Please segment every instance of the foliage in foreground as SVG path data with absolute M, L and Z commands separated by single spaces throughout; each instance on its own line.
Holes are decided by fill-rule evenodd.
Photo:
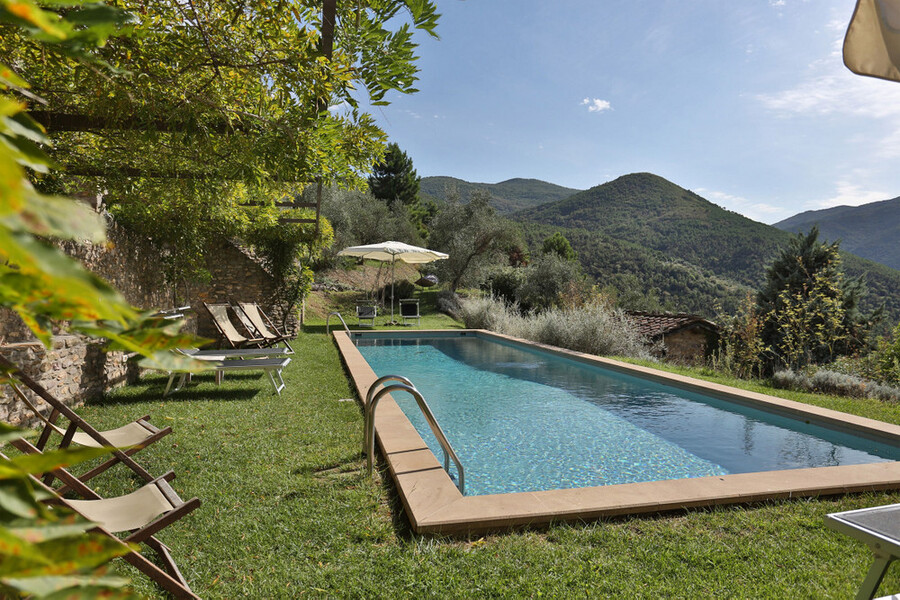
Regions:
M 129 553 L 129 546 L 98 533 L 87 533 L 94 525 L 72 512 L 58 507 L 51 511 L 43 502 L 53 495 L 37 486 L 31 476 L 107 454 L 108 450 L 80 448 L 46 452 L 39 455 L 26 455 L 9 458 L 0 452 L 0 595 L 5 598 L 19 597 L 55 599 L 102 598 L 130 599 L 139 597 L 121 588 L 127 581 L 121 578 L 106 576 L 102 566 L 112 559 Z M 20 431 L 0 422 L 0 445 L 23 435 Z
M 539 313 L 521 314 L 517 307 L 492 297 L 461 298 L 458 314 L 467 327 L 485 329 L 511 336 L 591 354 L 624 356 L 649 360 L 651 356 L 645 343 L 623 312 L 599 300 L 579 307 L 569 308 L 550 308 Z

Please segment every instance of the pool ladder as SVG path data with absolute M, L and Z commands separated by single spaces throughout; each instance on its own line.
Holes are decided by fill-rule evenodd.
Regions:
M 329 314 L 326 320 L 326 335 L 330 334 L 330 320 L 331 316 L 337 316 L 337 317 L 343 325 L 344 328 L 349 337 L 351 334 L 349 328 L 340 313 L 335 311 L 330 313 Z
M 465 495 L 465 483 L 464 468 L 460 460 L 450 444 L 427 403 L 422 395 L 408 378 L 397 375 L 386 375 L 376 380 L 370 387 L 367 393 L 364 406 L 365 418 L 363 449 L 367 456 L 367 468 L 370 477 L 373 473 L 375 434 L 374 413 L 380 399 L 385 395 L 395 391 L 404 391 L 412 395 L 428 423 L 443 451 L 444 457 L 444 468 L 449 475 L 451 458 L 456 466 L 458 474 L 457 486 L 461 494 Z M 376 388 L 388 381 L 395 381 L 399 383 L 384 386 L 376 392 Z

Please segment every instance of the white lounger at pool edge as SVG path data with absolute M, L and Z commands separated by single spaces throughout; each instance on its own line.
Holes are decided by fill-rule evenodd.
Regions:
M 219 360 L 243 358 L 258 358 L 263 357 L 270 358 L 285 355 L 289 353 L 288 348 L 256 348 L 234 349 L 208 350 L 201 350 L 194 348 L 189 348 L 185 349 L 179 348 L 176 351 L 200 360 Z
M 221 383 L 225 371 L 256 370 L 261 370 L 265 371 L 278 396 L 285 386 L 281 372 L 291 361 L 290 357 L 277 358 L 234 359 L 228 360 L 213 358 L 204 358 L 210 362 L 210 369 L 216 369 L 216 385 Z M 190 373 L 183 373 L 171 372 L 164 394 L 164 397 L 181 389 L 188 380 Z M 172 383 L 177 375 L 181 375 L 178 382 L 172 389 Z
M 900 556 L 900 504 L 895 504 L 828 514 L 825 518 L 825 524 L 830 528 L 866 544 L 871 548 L 875 556 L 874 561 L 855 598 L 869 600 L 873 598 L 891 562 Z M 894 599 L 899 596 L 887 596 Z

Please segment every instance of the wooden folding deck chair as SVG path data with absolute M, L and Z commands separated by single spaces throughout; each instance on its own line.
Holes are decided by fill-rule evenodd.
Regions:
M 213 322 L 221 337 L 231 348 L 241 348 L 249 346 L 261 347 L 265 342 L 265 338 L 255 337 L 249 338 L 240 333 L 234 325 L 228 315 L 229 304 L 210 304 L 203 302 L 204 306 L 212 318 Z M 255 335 L 253 331 L 248 331 L 248 334 Z
M 160 477 L 151 479 L 142 487 L 127 495 L 104 499 L 76 477 L 61 467 L 52 473 L 83 499 L 79 500 L 67 499 L 57 495 L 55 491 L 35 478 L 36 483 L 53 496 L 47 503 L 64 505 L 98 525 L 91 530 L 126 543 L 144 543 L 156 552 L 164 568 L 160 567 L 137 552 L 130 552 L 122 557 L 145 574 L 162 588 L 178 598 L 198 599 L 179 570 L 168 548 L 153 535 L 180 519 L 200 506 L 200 500 L 196 497 L 184 502 L 169 484 L 175 475 L 171 471 Z M 41 451 L 23 438 L 9 442 L 23 453 L 38 455 Z M 120 538 L 113 534 L 129 532 L 126 537 Z
M 172 432 L 171 426 L 160 429 L 148 422 L 149 416 L 145 416 L 131 423 L 115 429 L 101 432 L 95 429 L 64 403 L 58 400 L 43 387 L 20 370 L 11 362 L 0 356 L 0 368 L 8 373 L 17 380 L 8 382 L 9 386 L 20 400 L 43 422 L 44 426 L 36 446 L 39 451 L 43 451 L 54 432 L 62 436 L 59 447 L 64 448 L 72 444 L 89 447 L 115 447 L 124 449 L 115 451 L 112 457 L 98 466 L 80 475 L 79 479 L 84 483 L 120 462 L 124 463 L 136 473 L 146 480 L 152 479 L 149 473 L 133 460 L 130 456 Z M 47 403 L 51 408 L 50 416 L 46 416 L 39 410 L 21 387 L 20 383 Z M 68 420 L 70 424 L 65 429 L 56 424 L 60 415 Z M 43 482 L 50 486 L 53 479 L 52 474 Z M 64 487 L 58 490 L 62 493 L 66 491 Z
M 287 349 L 289 354 L 293 354 L 294 352 L 288 341 L 291 337 L 281 332 L 256 303 L 249 303 L 237 302 L 235 310 L 236 314 L 243 315 L 242 322 L 245 318 L 253 327 L 258 335 L 266 340 L 266 345 L 274 345 L 279 343 L 283 343 Z

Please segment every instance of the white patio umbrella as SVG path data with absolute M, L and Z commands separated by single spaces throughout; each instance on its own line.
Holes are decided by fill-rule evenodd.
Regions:
M 391 263 L 392 272 L 391 277 L 391 322 L 394 322 L 394 274 L 395 264 L 397 260 L 411 264 L 422 264 L 449 258 L 448 254 L 395 241 L 388 241 L 380 243 L 349 247 L 338 252 L 338 256 L 351 256 Z
M 843 47 L 844 64 L 855 73 L 900 82 L 900 0 L 858 0 L 846 34 Z

